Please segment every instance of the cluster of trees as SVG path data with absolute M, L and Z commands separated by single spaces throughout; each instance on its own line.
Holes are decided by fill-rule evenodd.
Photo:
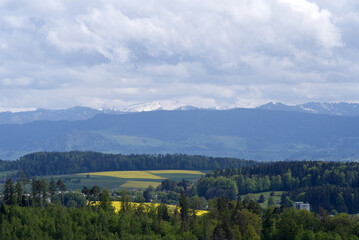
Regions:
M 199 197 L 196 193 L 195 189 L 193 189 L 191 183 L 185 180 L 178 182 L 169 179 L 165 179 L 156 189 L 150 186 L 143 192 L 135 192 L 133 198 L 136 199 L 136 202 L 157 202 L 169 204 L 174 205 L 178 205 L 181 194 L 185 194 L 188 197 L 191 208 L 200 209 L 204 210 L 208 208 L 208 204 L 207 200 L 203 197 Z
M 337 215 L 333 217 L 327 211 L 323 210 L 318 214 L 304 210 L 299 211 L 292 208 L 282 208 L 268 207 L 264 212 L 262 218 L 262 239 L 309 239 L 330 239 L 337 240 L 344 239 L 359 239 L 359 216 L 353 216 L 343 213 Z
M 15 170 L 22 172 L 27 176 L 32 176 L 55 175 L 76 173 L 85 172 L 108 171 L 134 170 L 169 169 L 194 170 L 202 169 L 205 170 L 210 170 L 222 168 L 237 168 L 256 165 L 256 162 L 252 161 L 233 158 L 226 158 L 199 156 L 193 156 L 182 154 L 168 154 L 164 155 L 160 154 L 153 155 L 137 154 L 128 155 L 116 154 L 107 154 L 95 152 L 87 152 L 74 151 L 70 152 L 39 152 L 25 155 L 16 161 L 0 161 L 0 171 Z
M 348 163 L 332 162 L 323 162 L 313 161 L 309 162 L 303 161 L 295 161 L 291 162 L 277 162 L 241 168 L 230 168 L 218 170 L 209 173 L 195 184 L 199 196 L 203 196 L 208 199 L 225 195 L 234 201 L 240 194 L 254 193 L 266 191 L 286 191 L 290 192 L 282 199 L 287 201 L 288 205 L 294 201 L 304 201 L 310 203 L 313 210 L 318 211 L 322 208 L 332 211 L 355 213 L 359 213 L 359 163 L 352 162 Z
M 3 190 L 3 195 L 2 202 L 7 205 L 12 206 L 30 207 L 28 206 L 41 207 L 46 206 L 57 201 L 58 201 L 64 205 L 71 206 L 76 206 L 80 203 L 79 205 L 85 205 L 86 201 L 81 194 L 70 193 L 66 192 L 66 186 L 62 180 L 62 179 L 55 181 L 52 177 L 49 183 L 45 178 L 39 179 L 33 177 L 31 181 L 25 178 L 20 180 L 15 183 L 11 178 L 7 178 Z M 26 188 L 26 184 L 31 184 L 31 192 L 27 193 Z M 74 201 L 75 198 L 75 203 L 70 201 Z

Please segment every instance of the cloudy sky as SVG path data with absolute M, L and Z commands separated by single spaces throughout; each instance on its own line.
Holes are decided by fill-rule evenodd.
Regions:
M 159 102 L 166 108 L 176 105 L 192 105 L 204 107 L 254 106 L 272 101 L 294 104 L 312 101 L 329 102 L 347 101 L 359 103 L 359 1 L 352 0 L 174 0 L 123 1 L 119 0 L 31 0 L 0 0 L 0 110 L 15 110 L 37 108 L 59 109 L 75 106 L 87 106 L 97 108 L 110 108 L 145 102 Z

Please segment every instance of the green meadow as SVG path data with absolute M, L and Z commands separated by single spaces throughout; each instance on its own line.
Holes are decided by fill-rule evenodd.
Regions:
M 244 194 L 246 195 L 241 195 L 242 200 L 247 196 L 252 199 L 256 201 L 258 201 L 261 194 L 262 196 L 262 193 L 265 198 L 265 202 L 263 203 L 259 203 L 262 208 L 266 208 L 268 204 L 268 200 L 272 191 L 268 191 L 269 192 L 254 193 Z M 272 196 L 273 199 L 276 204 L 274 204 L 278 207 L 280 207 L 280 202 L 283 191 L 273 191 L 274 192 L 274 196 Z

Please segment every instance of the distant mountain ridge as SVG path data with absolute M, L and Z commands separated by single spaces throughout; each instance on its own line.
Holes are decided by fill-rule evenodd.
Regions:
M 160 102 L 150 102 L 148 103 L 142 103 L 125 106 L 113 109 L 95 109 L 87 107 L 74 107 L 67 109 L 55 110 L 39 109 L 32 111 L 14 112 L 16 113 L 8 112 L 0 112 L 0 124 L 21 124 L 29 122 L 45 120 L 52 121 L 73 121 L 86 120 L 91 118 L 98 114 L 123 114 L 156 111 L 166 110 L 175 111 L 186 111 L 204 109 L 194 106 L 186 105 L 178 107 L 173 107 L 169 109 L 164 109 Z M 307 113 L 322 114 L 340 116 L 359 116 L 359 104 L 355 103 L 321 103 L 311 102 L 294 106 L 278 103 L 271 102 L 260 106 L 254 109 L 281 111 L 289 111 Z M 221 109 L 211 108 L 205 110 L 225 110 L 236 109 L 234 108 L 225 108 Z
M 8 112 L 0 112 L 0 124 L 21 124 L 29 122 L 37 121 L 41 120 L 58 121 L 62 120 L 73 121 L 84 120 L 89 119 L 98 114 L 102 112 L 102 111 L 86 107 L 74 107 L 69 109 L 57 110 L 53 110 L 39 109 L 32 111 L 14 112 L 16 113 Z
M 140 112 L 152 111 L 156 111 L 163 110 L 159 103 L 151 103 L 147 104 L 138 104 L 127 106 L 117 109 L 95 109 L 87 107 L 79 107 L 79 106 L 66 109 L 55 110 L 39 109 L 31 111 L 13 112 L 0 112 L 0 124 L 21 124 L 36 121 L 41 121 L 45 120 L 50 121 L 73 121 L 86 120 L 91 118 L 98 114 L 124 114 Z M 196 107 L 187 105 L 189 106 L 183 106 L 173 109 L 175 111 L 183 111 L 200 109 Z
M 325 103 L 311 102 L 303 104 L 291 106 L 292 105 L 286 105 L 282 103 L 277 103 L 271 102 L 264 105 L 257 107 L 257 109 L 261 109 L 281 111 L 290 111 L 310 113 L 321 114 L 333 115 L 340 116 L 359 116 L 359 104 L 355 103 L 348 103 L 344 102 L 338 103 Z
M 89 119 L 74 121 L 37 121 L 21 124 L 0 124 L 0 159 L 15 159 L 27 153 L 42 151 L 70 151 L 74 150 L 129 154 L 179 153 L 220 157 L 235 157 L 256 160 L 284 160 L 288 159 L 305 160 L 359 160 L 359 116 L 337 116 L 289 111 L 273 111 L 257 109 L 206 110 L 200 109 L 195 109 L 186 111 L 166 111 L 162 110 L 127 114 L 98 114 Z

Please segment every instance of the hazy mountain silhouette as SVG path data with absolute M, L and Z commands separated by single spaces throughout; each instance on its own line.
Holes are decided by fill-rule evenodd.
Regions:
M 335 160 L 354 160 L 359 159 L 359 117 L 334 116 L 286 111 L 272 111 L 257 109 L 206 110 L 193 109 L 189 111 L 155 111 L 115 115 L 109 114 L 99 114 L 90 119 L 78 121 L 38 121 L 22 124 L 6 124 L 0 125 L 0 159 L 14 159 L 25 153 L 40 151 L 56 151 L 87 150 L 120 153 L 180 153 L 247 158 L 257 160 L 311 159 Z

